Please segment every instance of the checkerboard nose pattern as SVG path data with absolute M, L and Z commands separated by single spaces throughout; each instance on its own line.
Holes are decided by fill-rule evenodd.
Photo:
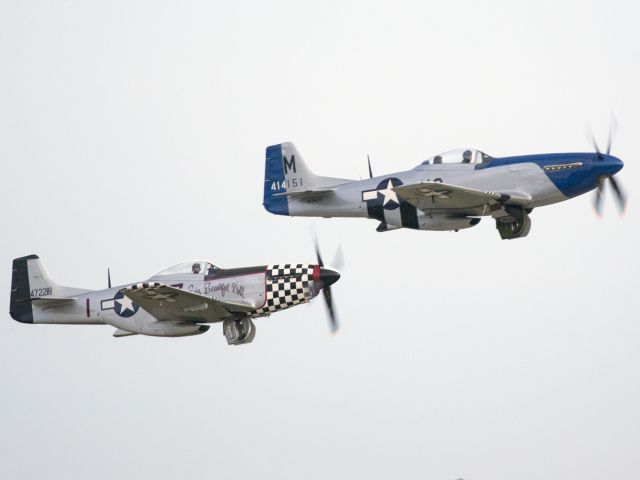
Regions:
M 313 278 L 314 265 L 294 264 L 285 264 L 283 265 L 270 265 L 267 267 L 266 282 L 266 301 L 264 306 L 256 311 L 258 314 L 276 312 L 274 311 L 285 309 L 298 304 L 308 302 L 311 296 L 310 287 L 310 283 Z

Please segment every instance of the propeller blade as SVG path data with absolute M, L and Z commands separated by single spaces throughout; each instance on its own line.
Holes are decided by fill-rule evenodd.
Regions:
M 619 209 L 621 214 L 625 213 L 627 203 L 627 199 L 626 195 L 622 190 L 622 189 L 616 180 L 615 180 L 613 176 L 608 178 L 614 191 L 616 199 L 618 203 Z
M 319 266 L 322 267 L 324 266 L 324 262 L 323 262 L 318 244 L 317 239 L 315 241 L 315 249 L 317 260 Z
M 330 287 L 325 287 L 322 291 L 326 306 L 327 306 L 329 317 L 331 332 L 336 333 L 339 328 L 335 311 Z
M 320 273 L 319 284 L 322 289 L 323 296 L 328 310 L 331 332 L 335 333 L 338 328 L 338 324 L 332 298 L 331 287 L 335 282 L 339 280 L 340 276 L 340 273 L 330 268 L 324 268 L 320 267 Z
M 108 267 L 108 288 L 111 288 L 111 283 L 110 270 Z
M 324 268 L 324 262 L 323 262 L 318 243 L 317 236 L 314 235 L 314 243 L 318 264 L 320 268 L 319 277 L 319 281 L 316 288 L 321 289 L 323 294 L 329 317 L 330 327 L 332 333 L 335 333 L 338 329 L 338 323 L 333 302 L 331 290 L 331 285 L 340 279 L 340 273 L 332 268 Z M 338 263 L 342 262 L 342 249 L 339 247 L 334 260 Z
M 593 201 L 593 207 L 595 212 L 598 217 L 601 217 L 601 204 L 604 186 L 604 181 L 600 178 L 598 180 L 598 186 L 595 191 Z
M 367 154 L 368 166 L 370 178 L 373 178 L 372 170 L 370 161 L 369 154 Z
M 616 198 L 621 215 L 625 213 L 627 202 L 627 197 L 622 188 L 614 178 L 613 175 L 609 176 L 602 175 L 597 178 L 597 187 L 594 193 L 593 202 L 593 206 L 596 213 L 600 218 L 601 214 L 601 206 L 607 177 L 609 179 Z M 606 148 L 604 155 L 600 150 L 590 126 L 588 128 L 588 133 L 599 160 L 604 160 L 606 155 L 610 155 L 614 138 L 617 130 L 617 119 L 612 112 Z
M 341 270 L 344 266 L 344 256 L 342 248 L 341 244 L 340 246 L 339 244 L 338 248 L 335 253 L 331 263 L 331 266 L 337 269 L 337 270 Z
M 612 113 L 611 123 L 610 121 L 608 140 L 606 152 L 607 155 L 609 155 L 611 150 L 612 146 L 613 139 L 617 130 L 617 121 L 616 117 Z
M 594 149 L 599 157 L 601 156 L 601 151 L 598 145 L 592 130 L 590 126 L 588 128 L 588 136 L 592 144 Z

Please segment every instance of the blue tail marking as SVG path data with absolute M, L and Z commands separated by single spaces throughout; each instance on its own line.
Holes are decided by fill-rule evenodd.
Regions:
M 273 214 L 284 215 L 289 215 L 288 201 L 288 197 L 274 197 L 274 194 L 286 192 L 286 188 L 281 144 L 266 147 L 266 155 L 264 187 L 264 197 L 263 204 L 266 210 Z

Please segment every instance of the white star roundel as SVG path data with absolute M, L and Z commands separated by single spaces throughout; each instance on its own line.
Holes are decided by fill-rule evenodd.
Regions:
M 387 210 L 392 210 L 397 208 L 401 205 L 396 192 L 392 189 L 401 185 L 404 183 L 400 179 L 393 177 L 382 180 L 378 185 L 376 189 L 364 191 L 362 193 L 362 200 L 366 202 L 370 205 L 380 205 Z
M 114 298 L 114 309 L 116 313 L 120 316 L 125 318 L 133 316 L 137 311 L 139 309 L 139 305 L 129 298 L 125 296 L 123 292 L 119 291 Z

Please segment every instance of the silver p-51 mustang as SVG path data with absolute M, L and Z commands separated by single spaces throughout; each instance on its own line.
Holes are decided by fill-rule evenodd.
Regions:
M 605 179 L 609 180 L 621 209 L 625 208 L 626 198 L 614 176 L 623 166 L 622 161 L 610 154 L 611 136 L 605 153 L 601 153 L 594 141 L 595 153 L 558 153 L 494 158 L 478 150 L 469 148 L 450 151 L 427 159 L 411 170 L 373 177 L 369 163 L 370 178 L 358 181 L 318 176 L 311 172 L 293 144 L 289 142 L 267 147 L 263 205 L 269 212 L 280 215 L 315 217 L 360 217 L 374 219 L 380 222 L 377 228 L 379 232 L 402 228 L 443 231 L 464 229 L 478 224 L 483 216 L 493 217 L 502 240 L 524 237 L 529 233 L 531 223 L 529 215 L 534 208 L 560 202 L 595 189 L 594 206 L 599 214 Z
M 168 337 L 195 335 L 207 332 L 211 323 L 222 322 L 224 334 L 230 345 L 250 343 L 254 339 L 255 331 L 253 320 L 309 301 L 322 291 L 327 305 L 332 331 L 338 328 L 329 287 L 341 277 L 335 269 L 324 267 L 319 252 L 317 264 L 285 264 L 225 269 L 206 261 L 197 261 L 182 263 L 161 271 L 143 282 L 112 288 L 110 278 L 108 289 L 98 291 L 60 286 L 55 283 L 44 268 L 38 256 L 32 255 L 14 259 L 10 303 L 10 315 L 19 322 L 41 324 L 87 324 L 110 325 L 116 328 L 115 338 L 137 334 Z

